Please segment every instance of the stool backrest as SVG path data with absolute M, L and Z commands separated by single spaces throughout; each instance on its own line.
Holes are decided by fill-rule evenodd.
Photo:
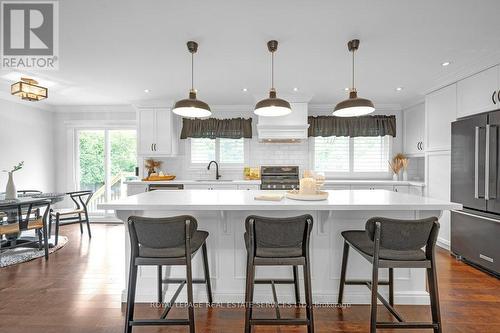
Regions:
M 246 232 L 250 235 L 250 240 L 253 240 L 253 248 L 255 254 L 259 248 L 296 248 L 302 250 L 302 255 L 306 255 L 309 247 L 309 239 L 313 223 L 313 219 L 311 215 L 307 214 L 301 216 L 281 218 L 276 218 L 256 216 L 252 215 L 247 217 L 245 223 Z
M 432 217 L 424 219 L 414 220 L 403 220 L 380 217 L 369 218 L 365 225 L 365 229 L 369 235 L 370 239 L 374 240 L 377 222 L 380 222 L 380 246 L 388 249 L 401 251 L 410 250 L 418 250 L 425 246 L 431 249 L 434 247 L 439 229 L 439 225 L 437 217 Z
M 134 216 L 129 217 L 128 222 L 130 240 L 133 255 L 138 256 L 139 250 L 139 246 L 156 249 L 165 249 L 185 246 L 187 238 L 191 239 L 197 228 L 197 221 L 194 217 L 186 215 L 163 218 L 150 218 Z M 188 227 L 189 235 L 185 235 Z

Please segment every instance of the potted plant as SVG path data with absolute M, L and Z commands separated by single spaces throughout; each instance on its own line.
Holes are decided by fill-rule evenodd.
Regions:
M 7 170 L 2 170 L 2 172 L 7 172 L 8 174 L 8 180 L 5 192 L 5 199 L 9 200 L 13 199 L 17 199 L 17 192 L 13 179 L 13 173 L 17 171 L 22 169 L 25 161 L 21 161 L 9 171 Z

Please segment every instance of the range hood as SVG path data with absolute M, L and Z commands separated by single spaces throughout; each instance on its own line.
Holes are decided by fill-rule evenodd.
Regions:
M 286 143 L 299 142 L 302 140 L 307 139 L 308 129 L 309 125 L 307 120 L 308 114 L 308 103 L 303 102 L 299 103 L 290 103 L 292 111 L 290 114 L 284 116 L 268 117 L 259 116 L 258 119 L 257 129 L 259 141 L 266 142 Z

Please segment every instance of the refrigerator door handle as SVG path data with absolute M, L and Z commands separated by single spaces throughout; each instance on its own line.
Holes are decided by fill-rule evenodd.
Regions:
M 490 150 L 490 125 L 486 125 L 486 139 L 485 152 L 486 150 L 485 157 L 485 199 L 487 200 L 491 199 L 489 197 L 489 176 Z
M 497 174 L 496 176 L 497 168 L 496 164 L 497 158 L 496 153 L 498 148 L 497 147 L 497 125 L 486 125 L 486 149 L 485 172 L 485 199 L 487 200 L 496 199 L 496 190 Z M 492 177 L 493 182 L 490 185 L 490 170 L 494 173 Z M 495 164 L 490 167 L 490 162 L 492 162 Z M 494 191 L 490 191 L 491 188 Z M 494 154 L 492 157 L 492 153 Z
M 474 167 L 474 197 L 475 199 L 479 199 L 479 184 L 478 186 L 479 178 L 479 131 L 480 129 L 477 125 L 475 128 L 475 146 Z

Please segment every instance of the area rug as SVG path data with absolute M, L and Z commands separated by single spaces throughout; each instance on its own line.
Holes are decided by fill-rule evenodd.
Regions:
M 41 257 L 43 257 L 45 253 L 43 247 L 41 251 L 36 248 L 26 248 L 20 247 L 2 251 L 0 254 L 0 268 L 2 268 L 13 265 L 25 262 Z M 59 236 L 58 245 L 51 248 L 49 248 L 49 255 L 54 252 L 60 249 L 68 242 L 68 238 L 64 236 Z M 53 236 L 48 242 L 54 244 Z

